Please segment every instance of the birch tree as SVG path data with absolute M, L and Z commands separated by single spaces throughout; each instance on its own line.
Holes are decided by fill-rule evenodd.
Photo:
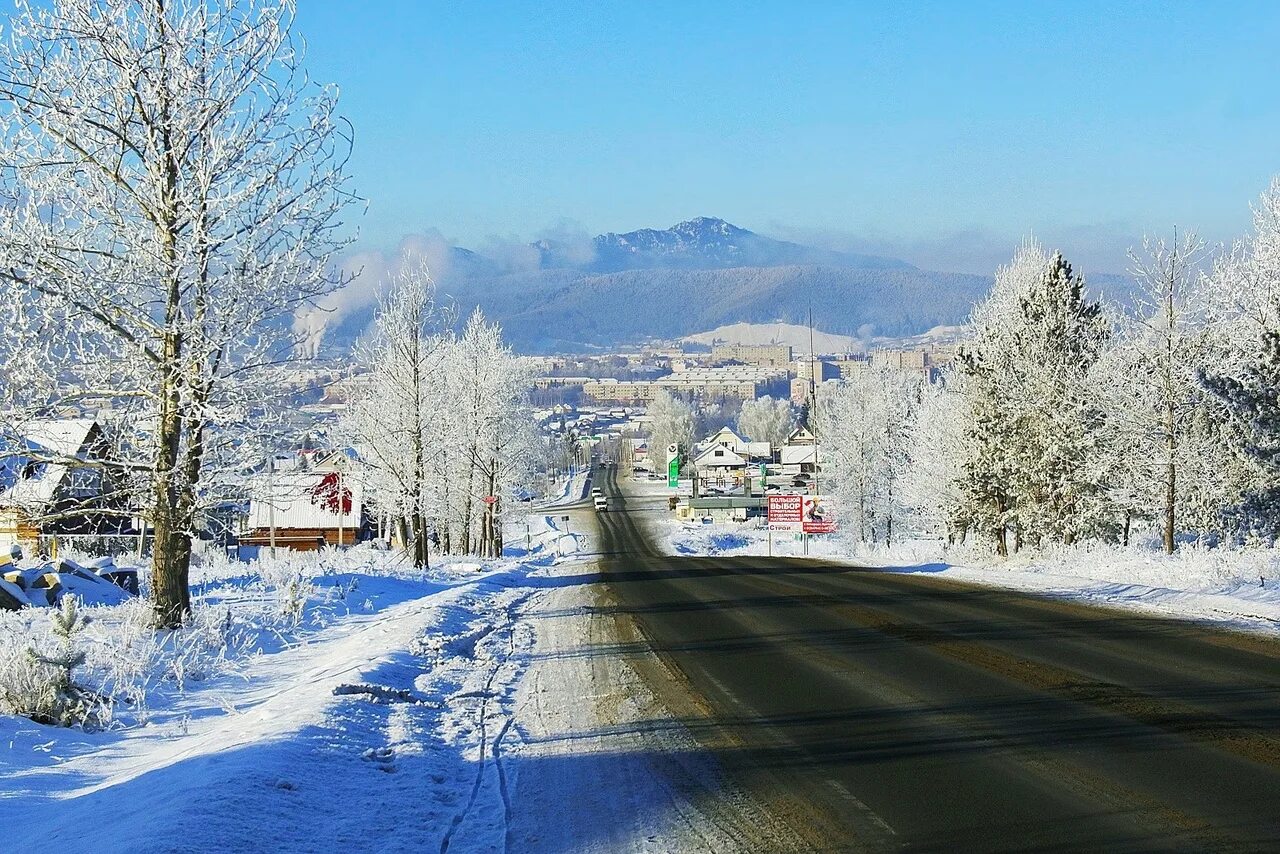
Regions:
M 966 398 L 952 387 L 949 373 L 941 383 L 921 386 L 919 406 L 911 423 L 907 441 L 910 451 L 902 477 L 902 501 L 920 530 L 944 536 L 949 543 L 955 542 L 964 531 L 964 493 L 963 488 L 966 430 L 971 421 Z
M 843 527 L 861 542 L 874 542 L 881 534 L 887 544 L 906 529 L 907 513 L 903 485 L 912 450 L 913 425 L 921 402 L 923 377 L 902 371 L 882 370 L 860 373 L 826 397 L 817 417 L 822 438 L 823 476 L 840 503 Z
M 497 557 L 502 551 L 502 522 L 505 516 L 505 502 L 515 487 L 530 482 L 541 445 L 532 428 L 532 419 L 527 409 L 527 398 L 532 385 L 531 369 L 504 344 L 500 326 L 488 323 L 479 309 L 471 315 L 462 334 L 446 358 L 447 386 L 455 390 L 444 411 L 453 410 L 455 417 L 445 420 L 458 445 L 457 460 L 466 473 L 461 482 L 459 525 L 462 551 L 486 557 Z
M 751 441 L 768 442 L 775 448 L 783 444 L 795 426 L 795 418 L 790 401 L 783 399 L 775 399 L 767 395 L 760 398 L 742 402 L 737 424 L 742 434 Z
M 1135 315 L 1122 323 L 1116 348 L 1108 356 L 1099 390 L 1106 398 L 1110 452 L 1117 475 L 1113 480 L 1123 486 L 1126 519 L 1124 540 L 1128 541 L 1128 515 L 1158 519 L 1165 553 L 1173 553 L 1179 528 L 1216 528 L 1221 508 L 1232 499 L 1223 493 L 1222 474 L 1232 469 L 1233 443 L 1225 441 L 1227 413 L 1223 403 L 1205 388 L 1200 376 L 1229 358 L 1224 302 L 1214 296 L 1214 281 L 1201 269 L 1208 256 L 1205 244 L 1192 233 L 1171 240 L 1147 239 L 1141 252 L 1131 252 L 1133 278 L 1138 286 Z
M 440 372 L 448 341 L 440 326 L 448 320 L 436 306 L 435 287 L 422 258 L 407 258 L 397 268 L 378 304 L 372 331 L 357 352 L 357 362 L 365 373 L 361 389 L 340 421 L 341 432 L 358 447 L 365 468 L 366 490 L 379 509 L 395 520 L 400 538 L 418 568 L 429 566 L 428 543 L 433 520 L 443 500 L 430 458 L 440 452 L 437 422 L 440 417 Z
M 650 434 L 648 440 L 649 458 L 654 472 L 665 472 L 668 445 L 678 444 L 682 461 L 691 455 L 695 437 L 696 420 L 692 407 L 685 401 L 676 397 L 664 389 L 659 389 L 645 410 L 651 419 Z
M 90 397 L 112 401 L 127 422 L 122 430 L 136 452 L 120 464 L 146 484 L 138 510 L 153 526 L 152 593 L 157 624 L 177 627 L 190 609 L 188 578 L 192 532 L 215 441 L 229 454 L 236 446 L 222 426 L 248 421 L 270 395 L 258 384 L 265 368 L 289 354 L 288 319 L 296 309 L 342 284 L 331 265 L 342 214 L 352 200 L 344 170 L 351 140 L 336 114 L 336 91 L 312 85 L 301 69 L 290 0 L 55 0 L 48 4 L 19 0 L 0 46 L 0 258 L 2 318 L 17 342 L 32 347 L 6 394 L 18 413 L 64 409 Z

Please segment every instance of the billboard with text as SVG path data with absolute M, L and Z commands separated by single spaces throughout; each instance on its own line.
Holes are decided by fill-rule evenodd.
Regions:
M 769 495 L 767 503 L 767 518 L 769 531 L 781 531 L 798 533 L 802 531 L 803 507 L 804 496 L 798 495 Z

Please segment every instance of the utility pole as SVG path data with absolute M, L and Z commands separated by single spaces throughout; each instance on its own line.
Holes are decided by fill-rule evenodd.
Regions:
M 269 539 L 271 558 L 276 558 L 276 532 L 274 498 L 274 463 L 275 455 L 273 451 L 269 456 L 268 475 L 267 481 L 268 495 Z
M 817 366 L 814 342 L 812 304 L 810 299 L 808 311 L 808 317 L 810 352 L 810 396 L 809 425 L 810 431 L 814 438 L 813 453 L 814 474 L 812 482 L 812 494 L 815 499 L 820 495 L 819 484 L 819 445 L 817 421 L 817 400 L 816 396 L 817 384 L 816 378 Z M 807 532 L 802 532 L 803 553 L 808 555 L 808 536 Z

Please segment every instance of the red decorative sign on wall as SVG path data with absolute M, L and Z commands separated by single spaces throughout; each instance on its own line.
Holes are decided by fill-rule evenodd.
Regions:
M 321 480 L 310 492 L 312 503 L 335 514 L 344 515 L 351 513 L 353 508 L 353 494 L 342 482 L 341 475 L 337 472 L 331 472 L 324 475 Z

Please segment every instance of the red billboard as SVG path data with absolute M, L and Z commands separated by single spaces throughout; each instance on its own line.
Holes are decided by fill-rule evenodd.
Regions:
M 767 503 L 767 516 L 769 530 L 780 531 L 801 532 L 803 528 L 803 506 L 804 496 L 798 495 L 769 495 Z
M 826 534 L 835 532 L 837 527 L 826 498 L 822 496 L 799 496 L 802 500 L 801 528 L 804 533 L 815 534 Z

